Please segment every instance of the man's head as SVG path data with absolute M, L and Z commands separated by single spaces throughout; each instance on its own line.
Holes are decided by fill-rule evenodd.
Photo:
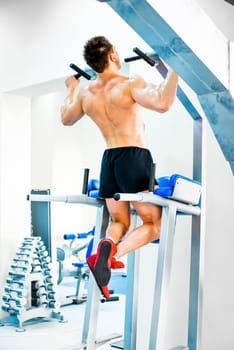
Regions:
M 115 49 L 111 43 L 103 36 L 97 36 L 88 40 L 85 45 L 83 55 L 86 62 L 92 69 L 98 73 L 101 73 L 108 67 L 109 63 L 109 59 L 110 57 L 114 58 L 115 61 L 118 62 L 118 68 L 120 68 L 120 64 L 118 55 Z

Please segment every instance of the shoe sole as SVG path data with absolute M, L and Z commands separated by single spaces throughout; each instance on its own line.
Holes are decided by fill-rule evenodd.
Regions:
M 98 257 L 94 267 L 94 272 L 97 283 L 101 286 L 107 286 L 110 280 L 111 276 L 111 270 L 109 266 L 108 265 L 108 261 L 112 248 L 111 243 L 106 241 L 103 241 L 100 246 Z
M 91 271 L 93 276 L 100 291 L 103 296 L 108 299 L 109 298 L 109 294 L 107 295 L 105 295 L 105 293 L 102 288 L 102 286 L 100 286 L 96 278 L 95 274 L 93 270 L 93 266 L 91 266 L 87 258 L 87 262 L 90 270 Z

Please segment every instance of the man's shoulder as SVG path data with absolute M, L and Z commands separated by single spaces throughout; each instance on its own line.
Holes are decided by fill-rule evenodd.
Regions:
M 145 86 L 146 83 L 145 80 L 142 78 L 143 77 L 137 74 L 135 74 L 130 77 L 129 78 L 129 82 L 132 87 L 141 87 Z

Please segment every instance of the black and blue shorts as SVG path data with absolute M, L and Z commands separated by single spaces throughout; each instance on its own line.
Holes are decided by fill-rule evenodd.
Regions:
M 153 161 L 151 153 L 148 149 L 132 146 L 122 147 L 108 149 L 104 152 L 101 165 L 100 183 L 99 196 L 103 198 L 112 198 L 115 193 L 135 193 L 148 190 L 150 181 L 151 172 Z

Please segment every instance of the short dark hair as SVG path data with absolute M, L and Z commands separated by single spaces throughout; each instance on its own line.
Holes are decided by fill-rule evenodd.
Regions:
M 92 69 L 98 73 L 102 73 L 104 70 L 108 65 L 108 56 L 113 50 L 113 45 L 103 36 L 95 36 L 87 41 L 84 47 L 84 50 L 83 55 L 86 62 Z

